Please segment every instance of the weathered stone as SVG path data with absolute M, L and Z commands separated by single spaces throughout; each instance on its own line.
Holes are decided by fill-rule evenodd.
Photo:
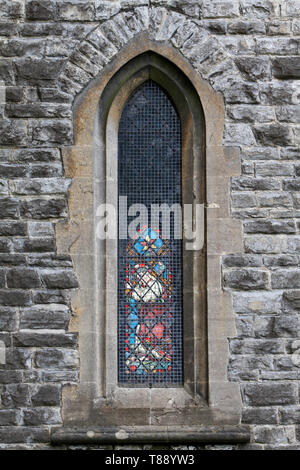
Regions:
M 0 239 L 0 253 L 9 253 L 11 250 L 11 243 L 9 239 Z
M 58 77 L 63 65 L 65 60 L 60 58 L 58 59 L 47 58 L 47 59 L 22 58 L 15 62 L 17 73 L 19 81 L 26 83 L 29 81 L 31 85 L 40 84 L 43 80 L 45 83 Z
M 56 5 L 54 2 L 47 0 L 30 0 L 26 2 L 26 18 L 30 20 L 51 20 L 55 19 L 56 13 Z
M 284 179 L 283 182 L 283 189 L 287 191 L 299 191 L 300 187 L 300 178 L 294 178 L 290 179 Z M 296 173 L 299 173 L 299 169 L 300 168 L 296 167 Z M 294 198 L 295 198 L 295 196 L 293 195 Z M 295 199 L 294 199 L 294 201 L 295 203 Z
M 248 122 L 262 122 L 262 123 L 274 121 L 275 117 L 274 111 L 272 107 L 261 106 L 255 105 L 237 105 L 233 106 L 228 106 L 228 115 L 231 119 L 235 121 Z
M 78 287 L 78 282 L 75 275 L 73 270 L 66 269 L 62 270 L 57 269 L 55 270 L 46 270 L 40 273 L 43 281 L 49 289 L 54 289 L 58 288 L 61 289 L 65 289 L 74 288 Z
M 57 4 L 58 12 L 58 18 L 62 20 L 69 21 L 75 20 L 78 21 L 91 21 L 95 20 L 95 8 L 93 3 L 80 1 L 76 0 L 71 0 L 69 1 L 60 2 Z
M 264 219 L 260 220 L 248 220 L 244 222 L 244 227 L 245 233 L 264 233 L 268 234 L 277 233 L 295 233 L 296 231 L 295 222 L 292 220 L 273 220 L 269 219 L 269 220 Z
M 49 290 L 45 290 L 34 292 L 33 295 L 33 303 L 38 304 L 60 303 L 64 304 L 68 304 L 69 300 L 69 296 L 68 296 L 67 292 L 59 290 L 53 290 L 47 289 Z
M 253 292 L 233 292 L 233 306 L 236 313 L 245 314 L 276 314 L 281 312 L 281 305 L 282 293 L 274 292 L 265 292 L 261 293 Z
M 300 253 L 300 237 L 298 236 L 292 236 L 287 238 L 286 244 L 283 251 L 286 253 L 290 253 L 294 254 L 296 253 Z
M 0 173 L 3 178 L 9 178 L 9 179 L 21 177 L 26 175 L 27 171 L 27 167 L 23 165 L 8 164 L 4 163 L 0 163 Z
M 41 99 L 41 101 L 47 102 L 62 103 L 68 103 L 72 101 L 72 99 L 70 95 L 59 90 L 54 88 L 40 88 L 39 91 Z
M 17 323 L 17 313 L 15 309 L 11 308 L 0 307 L 0 331 L 13 331 L 16 329 Z
M 22 373 L 19 371 L 6 371 L 0 370 L 0 384 L 7 384 L 18 383 L 22 382 Z
M 20 424 L 20 411 L 18 410 L 0 410 L 0 426 L 14 426 Z
M 279 423 L 284 424 L 300 424 L 300 410 L 299 406 L 287 406 L 285 407 L 279 408 Z
M 33 118 L 49 118 L 53 117 L 58 118 L 71 118 L 72 116 L 69 104 L 43 103 L 36 103 L 32 104 L 28 103 L 26 104 L 10 104 L 6 105 L 5 110 L 7 116 L 14 118 L 26 118 L 24 117 Z
M 38 121 L 31 120 L 29 128 L 29 135 L 31 135 L 32 142 L 34 145 L 47 146 L 51 144 L 58 144 L 68 145 L 72 143 L 73 139 L 73 128 L 72 124 L 70 120 L 61 120 L 53 119 L 51 120 L 36 120 Z
M 35 254 L 32 254 L 27 256 L 28 263 L 30 266 L 49 267 L 55 268 L 56 267 L 68 267 L 72 268 L 73 266 L 72 260 L 70 256 L 68 255 L 60 255 L 54 254 L 39 253 Z
M 31 427 L 16 426 L 12 427 L 6 427 L 0 428 L 0 439 L 1 443 L 10 444 L 29 442 L 30 443 L 48 443 L 50 438 L 49 433 L 49 428 L 45 427 Z
M 280 183 L 277 179 L 273 178 L 265 178 L 257 177 L 259 178 L 249 177 L 233 177 L 232 180 L 232 190 L 239 191 L 247 190 L 264 191 L 281 190 Z
M 22 215 L 29 218 L 38 219 L 46 219 L 55 217 L 62 217 L 66 216 L 66 203 L 65 199 L 52 198 L 51 200 L 47 199 L 37 199 L 27 200 L 22 202 L 21 211 Z
M 236 83 L 229 88 L 224 91 L 224 95 L 227 103 L 236 104 L 244 103 L 247 104 L 256 104 L 260 103 L 259 90 L 257 86 L 252 83 Z
M 3 236 L 25 236 L 27 233 L 27 224 L 24 222 L 19 222 L 15 221 L 11 222 L 12 221 L 9 221 L 5 222 L 0 222 L 0 235 Z
M 58 150 L 54 149 L 21 149 L 15 151 L 13 157 L 15 161 L 22 162 L 49 162 L 56 161 L 60 158 Z
M 273 76 L 280 79 L 300 79 L 300 57 L 283 57 L 275 59 L 272 63 L 272 68 Z
M 300 287 L 300 269 L 286 269 L 282 268 L 284 269 L 278 269 L 271 274 L 271 284 L 273 289 L 278 289 L 287 288 L 291 289 Z
M 300 120 L 300 109 L 299 111 L 300 106 L 298 105 L 286 105 L 288 106 L 277 107 L 276 110 L 276 116 L 278 120 L 283 122 L 298 123 Z
M 1 252 L 1 243 L 0 246 L 0 264 L 6 266 L 15 266 L 25 264 L 26 260 L 25 256 L 20 254 L 2 253 Z M 10 251 L 8 250 L 7 250 L 5 251 Z
M 58 163 L 53 163 L 49 164 L 45 163 L 33 163 L 29 172 L 29 176 L 32 178 L 49 178 L 62 176 L 63 172 L 62 164 L 60 162 Z
M 24 5 L 22 1 L 23 0 L 3 0 L 1 4 L 0 18 L 1 20 L 12 19 L 18 19 L 22 17 L 24 12 Z
M 13 193 L 18 195 L 35 194 L 58 194 L 67 193 L 68 189 L 70 185 L 71 181 L 70 179 L 60 178 L 53 178 L 47 179 L 43 178 L 41 179 L 37 178 L 33 180 L 21 179 L 13 182 L 12 185 Z M 1 170 L 1 164 L 0 167 Z
M 16 268 L 10 269 L 7 273 L 7 286 L 10 288 L 15 288 L 28 289 L 40 287 L 41 283 L 38 273 L 34 269 L 17 267 Z
M 2 404 L 7 408 L 14 407 L 27 406 L 31 404 L 30 395 L 30 389 L 29 385 L 25 384 L 13 384 L 11 385 L 6 385 L 2 394 L 1 393 Z
M 236 22 L 229 23 L 228 26 L 228 33 L 233 34 L 265 34 L 266 30 L 266 29 L 265 25 L 263 21 L 234 21 Z
M 45 370 L 47 371 L 42 371 L 42 378 L 44 382 L 50 382 L 69 383 L 76 383 L 78 380 L 78 373 L 77 371 L 69 370 Z
M 6 87 L 6 102 L 19 102 L 23 100 L 24 98 L 24 88 L 20 87 L 12 86 L 8 87 Z
M 246 408 L 243 410 L 242 421 L 243 423 L 248 424 L 276 424 L 277 422 L 277 414 L 275 409 L 273 408 L 254 408 L 250 407 L 252 408 Z
M 233 146 L 238 145 L 246 145 L 250 146 L 255 144 L 255 139 L 252 130 L 250 126 L 246 124 L 227 124 L 225 127 L 224 138 L 225 142 Z
M 283 293 L 283 310 L 288 313 L 299 312 L 300 312 L 300 290 L 296 290 L 292 291 L 287 291 Z
M 274 82 L 261 83 L 260 88 L 260 95 L 261 103 L 265 105 L 282 105 L 287 104 L 289 105 L 298 103 L 298 90 L 294 83 L 288 82 L 283 83 L 274 81 Z
M 43 238 L 25 239 L 15 239 L 13 245 L 14 251 L 22 253 L 43 252 L 45 253 L 50 252 L 50 253 L 55 251 L 55 240 L 51 237 L 41 237 Z
M 219 0 L 212 2 L 209 0 L 204 0 L 202 7 L 202 13 L 204 18 L 226 17 L 230 18 L 239 16 L 239 5 L 237 0 L 231 0 L 233 1 L 225 0 Z
M 21 57 L 27 55 L 31 55 L 37 57 L 42 57 L 44 45 L 41 40 L 22 38 L 20 39 L 11 39 L 0 42 L 0 52 L 2 56 L 7 57 Z
M 25 409 L 23 415 L 24 425 L 31 426 L 49 425 L 53 425 L 62 424 L 62 420 L 59 409 L 47 408 L 36 408 L 34 409 Z
M 54 228 L 52 223 L 48 222 L 28 222 L 28 232 L 30 237 L 32 238 L 49 237 L 53 237 L 54 233 Z
M 239 338 L 241 338 L 254 337 L 255 335 L 253 325 L 253 317 L 251 316 L 242 316 L 236 318 L 236 324 L 237 334 Z
M 268 57 L 240 57 L 235 59 L 235 63 L 244 76 L 246 80 L 255 81 L 261 79 L 266 79 L 270 77 L 270 63 Z
M 70 333 L 66 334 L 62 333 L 53 333 L 31 332 L 22 332 L 13 335 L 14 345 L 20 347 L 77 347 L 77 335 L 74 333 Z M 53 317 L 50 313 L 47 323 L 49 324 L 49 328 L 56 328 L 52 324 Z M 42 328 L 46 322 L 44 318 L 41 322 Z M 32 327 L 31 325 L 30 328 L 34 328 L 37 324 L 35 320 Z M 27 324 L 31 322 L 26 318 Z M 56 327 L 59 322 L 56 319 Z
M 274 317 L 265 317 L 259 316 L 254 319 L 253 326 L 253 332 L 254 332 L 253 336 L 257 338 L 270 338 L 274 337 L 273 332 L 274 321 Z
M 29 305 L 31 301 L 31 295 L 29 291 L 16 290 L 10 289 L 9 290 L 1 289 L 0 292 L 0 305 L 14 306 L 18 306 Z
M 227 255 L 223 257 L 223 265 L 226 267 L 258 267 L 262 265 L 262 260 L 261 256 L 256 255 L 238 254 L 230 254 L 232 255 Z
M 279 124 L 273 124 L 269 125 L 260 125 L 255 126 L 253 130 L 256 138 L 259 144 L 264 145 L 268 145 L 272 146 L 281 145 L 281 146 L 293 144 L 293 135 L 290 128 L 286 126 Z
M 297 266 L 299 261 L 298 256 L 294 255 L 278 255 L 272 256 L 268 255 L 263 257 L 264 263 L 265 266 L 270 267 L 291 266 Z
M 246 403 L 251 406 L 262 406 L 285 405 L 291 405 L 296 404 L 297 400 L 297 388 L 295 384 L 266 384 L 263 383 L 259 384 L 248 384 L 243 387 L 243 392 Z
M 21 120 L 10 120 L 4 119 L 0 121 L 0 144 L 5 146 L 6 145 L 22 145 L 26 144 L 27 138 L 26 125 L 25 121 Z
M 287 192 L 265 192 L 263 193 L 258 195 L 258 202 L 261 207 L 291 207 L 292 203 L 291 197 L 289 193 Z M 264 169 L 264 172 L 266 168 L 265 166 L 260 168 L 260 170 Z M 271 169 L 267 170 L 268 171 Z
M 269 280 L 269 276 L 267 271 L 256 269 L 234 269 L 230 271 L 225 271 L 224 276 L 224 280 L 225 286 L 230 288 L 244 290 L 264 289 L 268 287 Z
M 293 427 L 283 426 L 256 426 L 254 429 L 254 438 L 255 442 L 273 443 L 273 449 L 277 445 L 287 444 L 292 443 L 295 439 L 295 435 Z
M 61 387 L 58 385 L 38 385 L 37 388 L 36 393 L 33 394 L 31 399 L 34 406 L 56 406 L 60 405 L 61 393 Z
M 287 35 L 291 34 L 291 30 L 290 23 L 286 21 L 274 20 L 266 24 L 266 30 L 268 35 L 273 36 L 283 35 Z
M 300 331 L 300 326 L 299 319 L 297 315 L 285 315 L 287 314 L 274 318 L 274 323 L 273 328 L 274 336 L 281 337 L 299 337 Z
M 67 306 L 60 304 L 50 304 L 48 305 L 37 305 L 27 308 L 21 310 L 21 322 L 20 324 L 22 329 L 66 329 L 68 325 L 69 317 L 69 309 Z M 42 336 L 41 341 L 44 340 Z
M 243 148 L 241 152 L 241 158 L 253 161 L 258 160 L 278 160 L 280 157 L 279 150 L 273 147 L 255 147 L 253 148 Z
M 256 53 L 259 54 L 287 55 L 287 56 L 299 54 L 299 47 L 300 43 L 299 38 L 284 38 L 279 37 L 275 38 L 257 38 L 256 43 Z
M 230 340 L 230 349 L 233 354 L 242 354 L 240 355 L 248 354 L 252 355 L 279 354 L 284 354 L 284 344 L 278 339 L 255 339 L 247 338 L 245 339 L 236 339 Z M 255 406 L 255 402 L 254 404 L 251 406 Z
M 274 3 L 270 0 L 241 0 L 241 9 L 243 16 L 251 18 L 267 18 L 272 17 L 275 13 Z
M 46 349 L 36 352 L 35 357 L 35 361 L 36 367 L 44 369 L 68 369 L 77 368 L 79 363 L 78 358 L 78 353 L 76 350 L 68 349 L 56 349 L 52 348 Z

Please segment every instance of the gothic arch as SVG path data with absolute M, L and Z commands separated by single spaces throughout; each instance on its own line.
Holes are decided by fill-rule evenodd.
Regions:
M 126 47 L 123 42 L 114 45 L 114 53 L 110 61 L 94 79 L 89 74 L 80 86 L 73 86 L 72 90 L 77 96 L 74 106 L 74 145 L 63 150 L 66 176 L 73 178 L 69 199 L 70 218 L 67 225 L 58 225 L 56 233 L 59 253 L 70 252 L 79 280 L 80 288 L 73 300 L 74 316 L 71 329 L 80 333 L 79 337 L 81 364 L 79 387 L 66 387 L 64 395 L 64 426 L 79 425 L 109 425 L 111 416 L 111 425 L 123 425 L 128 422 L 128 410 L 122 403 L 117 413 L 113 396 L 108 396 L 104 393 L 101 360 L 107 356 L 103 341 L 99 341 L 99 317 L 97 313 L 98 295 L 105 287 L 98 275 L 99 269 L 105 269 L 105 258 L 99 257 L 94 235 L 94 212 L 99 199 L 97 192 L 106 178 L 105 159 L 100 159 L 96 156 L 106 151 L 102 123 L 108 122 L 107 132 L 115 132 L 114 112 L 117 108 L 110 107 L 112 96 L 108 97 L 106 107 L 98 107 L 112 78 L 118 74 L 129 84 L 129 78 L 142 72 L 143 54 L 147 53 L 181 71 L 186 80 L 191 83 L 203 110 L 203 120 L 205 127 L 207 234 L 207 330 L 209 361 L 207 367 L 207 387 L 206 404 L 193 399 L 192 405 L 178 395 L 173 401 L 167 400 L 166 408 L 158 413 L 142 415 L 135 424 L 171 425 L 180 413 L 193 426 L 203 424 L 238 424 L 240 420 L 240 396 L 238 386 L 227 381 L 228 344 L 226 339 L 235 334 L 233 313 L 229 294 L 222 291 L 220 259 L 223 254 L 242 251 L 241 230 L 240 222 L 230 218 L 229 181 L 231 176 L 239 175 L 239 154 L 236 149 L 223 147 L 224 107 L 221 95 L 214 90 L 210 84 L 199 77 L 199 67 L 192 59 L 192 49 L 184 55 L 190 55 L 189 60 L 183 57 L 184 43 L 179 53 L 166 39 L 163 32 L 169 30 L 167 25 L 171 23 L 167 16 L 158 28 L 155 39 L 141 31 L 145 25 L 136 18 L 136 26 L 139 30 L 126 39 Z M 115 23 L 106 22 L 91 34 L 107 33 L 109 41 L 115 33 Z M 230 80 L 235 71 L 225 71 L 226 66 L 223 71 L 218 70 L 223 79 Z M 71 80 L 61 76 L 61 84 L 70 91 Z M 71 58 L 65 69 L 65 75 L 72 74 L 66 70 L 74 70 Z M 181 28 L 189 20 L 178 18 Z M 198 28 L 198 33 L 209 40 L 208 35 Z M 119 89 L 119 98 L 122 97 L 122 80 Z M 219 54 L 223 57 L 222 49 L 215 45 Z M 143 409 L 143 405 L 137 402 L 136 408 Z M 108 41 L 101 38 L 107 46 Z

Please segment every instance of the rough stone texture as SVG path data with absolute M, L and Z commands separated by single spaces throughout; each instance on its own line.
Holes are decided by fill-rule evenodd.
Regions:
M 223 95 L 226 107 L 224 144 L 241 147 L 242 175 L 231 179 L 232 215 L 244 223 L 244 252 L 223 257 L 223 288 L 232 293 L 237 331 L 229 343 L 231 356 L 228 366 L 228 378 L 240 384 L 244 406 L 242 421 L 252 426 L 253 448 L 300 448 L 299 390 L 300 372 L 299 364 L 300 342 L 299 320 L 300 306 L 300 196 L 299 106 L 300 94 L 300 9 L 298 0 L 257 0 L 149 1 L 1 0 L 0 13 L 0 333 L 0 339 L 7 345 L 6 364 L 0 366 L 0 447 L 22 445 L 28 448 L 49 443 L 49 426 L 61 424 L 61 384 L 74 384 L 78 379 L 78 363 L 77 336 L 69 331 L 71 314 L 69 290 L 77 289 L 78 283 L 69 258 L 56 256 L 55 225 L 67 219 L 69 179 L 65 178 L 61 157 L 63 147 L 73 144 L 72 104 L 75 97 L 116 55 L 138 32 L 148 30 L 152 37 L 172 44 L 213 87 Z

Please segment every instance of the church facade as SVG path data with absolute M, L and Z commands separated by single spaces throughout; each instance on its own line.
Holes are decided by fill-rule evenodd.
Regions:
M 300 123 L 300 1 L 296 0 L 0 0 L 0 449 L 94 448 L 177 449 L 300 449 L 300 267 Z

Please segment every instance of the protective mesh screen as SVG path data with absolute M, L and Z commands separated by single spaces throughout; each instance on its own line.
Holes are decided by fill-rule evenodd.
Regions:
M 144 204 L 148 210 L 148 225 L 140 227 L 139 233 L 135 239 L 119 240 L 118 273 L 118 353 L 119 383 L 136 386 L 163 386 L 178 385 L 182 383 L 182 241 L 174 239 L 174 217 L 171 212 L 171 236 L 166 240 L 162 231 L 162 218 L 160 217 L 158 227 L 151 226 L 151 204 L 181 204 L 181 129 L 179 117 L 168 97 L 157 84 L 150 80 L 139 87 L 130 98 L 124 108 L 119 125 L 118 176 L 119 196 L 127 196 L 128 207 L 137 203 Z M 127 225 L 137 217 L 127 218 Z

